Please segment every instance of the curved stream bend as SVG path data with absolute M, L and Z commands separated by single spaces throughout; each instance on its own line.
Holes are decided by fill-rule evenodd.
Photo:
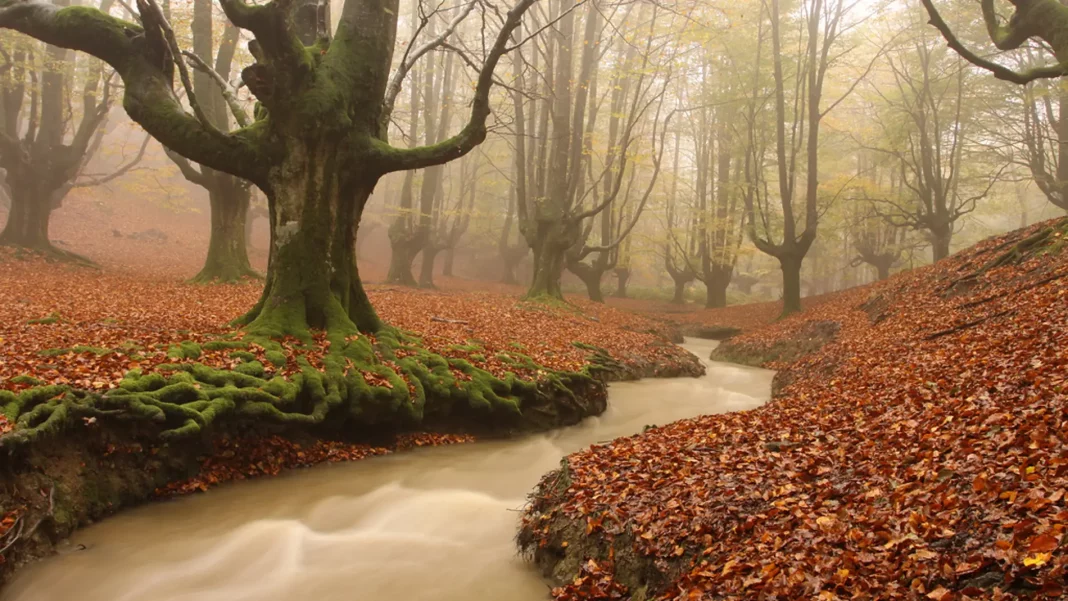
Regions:
M 325 466 L 231 486 L 176 502 L 147 505 L 77 533 L 65 554 L 26 568 L 0 597 L 4 601 L 349 601 L 356 599 L 545 601 L 546 585 L 516 554 L 513 541 L 519 508 L 542 474 L 555 468 L 563 456 L 591 444 L 638 432 L 647 424 L 662 424 L 696 415 L 754 408 L 768 400 L 773 372 L 709 362 L 705 378 L 654 380 L 611 384 L 608 412 L 574 427 L 520 440 L 424 449 L 366 461 Z M 716 343 L 690 339 L 683 346 L 700 357 L 707 358 Z

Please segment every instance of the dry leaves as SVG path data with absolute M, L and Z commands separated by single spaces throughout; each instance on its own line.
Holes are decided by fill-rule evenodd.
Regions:
M 1068 252 L 1037 253 L 1019 264 L 991 269 L 963 288 L 960 284 L 1030 231 L 987 242 L 939 264 L 868 287 L 839 294 L 803 314 L 739 337 L 734 344 L 763 349 L 802 331 L 806 323 L 832 321 L 841 325 L 836 338 L 815 352 L 780 368 L 788 385 L 774 401 L 757 410 L 682 421 L 572 455 L 568 460 L 571 486 L 555 496 L 547 479 L 542 488 L 523 527 L 545 546 L 562 524 L 582 520 L 593 543 L 630 531 L 636 552 L 669 579 L 662 598 L 708 599 L 779 598 L 975 599 L 1020 596 L 1061 597 L 1066 589 L 1068 500 Z M 558 599 L 587 599 L 581 591 L 561 590 Z

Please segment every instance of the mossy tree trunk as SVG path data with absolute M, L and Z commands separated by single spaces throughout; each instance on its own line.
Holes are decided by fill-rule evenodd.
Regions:
M 245 318 L 250 332 L 275 338 L 288 335 L 303 337 L 309 329 L 347 329 L 353 324 L 363 332 L 377 332 L 382 325 L 368 299 L 359 277 L 355 260 L 355 226 L 380 176 L 343 167 L 346 156 L 338 139 L 313 138 L 306 140 L 290 140 L 287 161 L 269 174 L 272 192 L 268 197 L 274 208 L 271 221 L 273 247 L 265 288 L 259 303 Z
M 195 276 L 194 281 L 203 282 L 217 281 L 232 282 L 247 276 L 258 276 L 249 263 L 247 248 L 247 224 L 251 194 L 248 182 L 227 175 L 219 184 L 208 189 L 211 212 L 211 232 L 207 257 L 201 271 Z
M 549 297 L 562 300 L 563 296 L 561 281 L 566 262 L 566 253 L 575 243 L 580 233 L 574 223 L 569 220 L 559 220 L 547 219 L 537 223 L 537 232 L 524 232 L 533 251 L 533 272 L 531 284 L 527 293 L 527 298 Z
M 205 189 L 208 193 L 211 216 L 211 226 L 208 250 L 204 265 L 192 281 L 201 283 L 237 281 L 245 277 L 259 277 L 249 263 L 247 247 L 249 210 L 251 199 L 251 182 L 202 165 L 197 168 L 179 154 L 167 152 L 187 180 Z M 214 59 L 212 67 L 223 81 L 230 80 L 235 55 L 240 38 L 240 29 L 232 25 L 225 27 L 217 50 L 215 46 L 214 24 L 215 16 L 212 0 L 195 0 L 193 6 L 192 32 L 194 53 L 206 61 Z M 198 70 L 193 77 L 193 89 L 202 106 L 205 117 L 214 126 L 227 130 L 231 122 L 231 110 L 226 103 L 221 86 L 204 70 Z M 247 115 L 241 114 L 234 117 L 247 119 Z

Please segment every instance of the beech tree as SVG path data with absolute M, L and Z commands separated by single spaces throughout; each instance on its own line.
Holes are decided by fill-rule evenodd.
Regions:
M 250 182 L 207 166 L 196 167 L 184 157 L 169 151 L 168 156 L 173 160 L 187 180 L 202 187 L 208 192 L 211 222 L 208 252 L 204 266 L 193 279 L 200 282 L 221 281 L 234 281 L 247 276 L 258 276 L 249 263 L 247 248 L 247 228 L 252 192 Z M 185 53 L 194 69 L 192 88 L 206 118 L 213 126 L 222 130 L 229 130 L 233 121 L 242 126 L 251 125 L 252 119 L 236 101 L 227 102 L 226 94 L 235 100 L 235 93 L 229 86 L 241 30 L 231 23 L 226 23 L 216 52 L 215 47 L 214 7 L 211 0 L 195 0 L 193 4 L 192 27 L 192 53 Z
M 824 104 L 824 85 L 830 65 L 845 54 L 840 43 L 843 31 L 849 25 L 844 21 L 852 5 L 840 0 L 805 0 L 799 3 L 794 13 L 783 13 L 780 0 L 770 0 L 760 12 L 756 65 L 746 116 L 748 127 L 748 139 L 744 162 L 745 184 L 744 198 L 749 236 L 758 250 L 778 260 L 783 276 L 783 314 L 801 311 L 801 266 L 816 237 L 819 218 L 819 147 L 821 126 L 825 116 L 855 89 L 856 82 L 837 100 Z M 769 178 L 765 172 L 767 143 L 763 139 L 765 94 L 769 97 L 774 110 L 774 175 L 770 182 L 777 190 L 777 201 L 769 198 Z M 791 43 L 782 31 L 799 19 L 799 52 L 794 64 L 786 64 L 791 56 L 784 51 L 784 43 Z M 765 47 L 769 42 L 773 77 L 769 91 L 759 75 Z
M 697 239 L 695 222 L 692 218 L 694 211 L 690 210 L 683 211 L 685 207 L 680 204 L 679 197 L 681 136 L 680 132 L 676 130 L 674 138 L 671 185 L 666 204 L 666 219 L 665 223 L 666 235 L 662 248 L 665 270 L 672 279 L 673 289 L 672 304 L 685 304 L 685 287 L 696 279 L 696 271 Z
M 110 175 L 79 182 L 78 177 L 101 144 L 113 98 L 113 84 L 101 61 L 76 61 L 74 54 L 59 46 L 45 46 L 27 39 L 8 36 L 0 45 L 5 64 L 0 67 L 4 79 L 0 95 L 0 164 L 6 172 L 5 184 L 10 200 L 8 219 L 0 238 L 0 244 L 29 248 L 54 258 L 85 262 L 89 260 L 51 245 L 48 233 L 50 216 L 75 185 L 104 183 L 128 171 L 144 155 L 145 145 L 137 156 Z M 104 0 L 100 10 L 107 11 L 113 0 Z M 74 113 L 73 102 L 78 99 L 80 114 Z M 69 2 L 61 0 L 55 10 Z
M 925 29 L 921 29 L 909 40 L 887 56 L 893 84 L 884 91 L 876 90 L 881 100 L 881 113 L 872 116 L 881 132 L 882 143 L 868 148 L 886 157 L 891 168 L 899 169 L 900 194 L 873 199 L 880 215 L 894 226 L 923 231 L 931 243 L 934 261 L 948 257 L 953 235 L 962 218 L 975 210 L 978 202 L 985 198 L 1000 179 L 1001 170 L 975 170 L 982 157 L 970 134 L 975 118 L 973 97 L 968 91 L 972 80 L 964 62 L 944 49 L 936 47 Z
M 658 8 L 653 9 L 647 37 L 639 55 L 634 45 L 617 57 L 618 62 L 610 91 L 608 141 L 599 175 L 594 172 L 592 136 L 597 126 L 599 61 L 607 52 L 600 43 L 603 24 L 600 6 L 588 4 L 580 45 L 576 41 L 576 5 L 563 1 L 552 3 L 549 18 L 557 24 L 544 53 L 549 69 L 530 113 L 524 95 L 527 85 L 527 64 L 521 54 L 516 54 L 516 85 L 513 89 L 516 205 L 520 231 L 534 254 L 534 272 L 527 296 L 562 298 L 561 276 L 566 267 L 584 281 L 591 299 L 604 301 L 599 284 L 604 273 L 615 267 L 612 258 L 641 215 L 659 174 L 663 147 L 658 121 L 669 77 L 658 78 L 647 73 L 654 42 Z M 644 121 L 652 120 L 653 163 L 647 186 L 636 194 L 630 222 L 620 221 L 628 178 L 638 167 L 633 156 Z M 599 242 L 589 243 L 599 216 Z M 580 46 L 577 77 L 574 58 L 575 45 Z M 538 139 L 536 146 L 528 146 L 528 135 Z M 530 71 L 537 71 L 536 58 L 531 58 Z
M 171 150 L 202 165 L 249 180 L 267 194 L 271 216 L 272 248 L 263 296 L 244 319 L 251 333 L 307 337 L 309 328 L 378 330 L 383 326 L 364 291 L 354 259 L 354 239 L 360 214 L 379 179 L 387 173 L 436 166 L 463 156 L 485 139 L 493 73 L 522 17 L 535 0 L 522 0 L 499 19 L 499 33 L 488 47 L 478 77 L 468 121 L 459 132 L 435 144 L 410 148 L 390 146 L 386 135 L 394 97 L 411 65 L 406 56 L 392 86 L 390 77 L 398 15 L 397 0 L 346 0 L 334 33 L 326 6 L 277 0 L 256 6 L 240 0 L 219 0 L 229 22 L 253 35 L 249 49 L 256 62 L 242 70 L 242 78 L 259 103 L 256 121 L 232 131 L 223 131 L 208 118 L 191 85 L 185 64 L 173 58 L 180 53 L 169 25 L 152 0 L 138 2 L 141 24 L 124 21 L 96 8 L 62 7 L 39 0 L 5 0 L 0 3 L 0 27 L 14 29 L 51 44 L 92 54 L 112 66 L 124 81 L 124 106 L 129 116 Z M 187 113 L 171 86 L 177 68 L 194 114 Z M 487 10 L 486 20 L 497 18 Z

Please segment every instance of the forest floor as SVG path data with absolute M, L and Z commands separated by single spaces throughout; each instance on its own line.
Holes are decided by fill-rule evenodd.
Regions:
M 805 312 L 737 336 L 717 349 L 712 358 L 777 368 L 775 399 L 756 410 L 684 420 L 570 455 L 562 469 L 547 475 L 530 499 L 519 543 L 558 584 L 552 593 L 558 601 L 617 599 L 995 599 L 1027 597 L 1063 598 L 1068 590 L 1068 254 L 1068 218 L 987 240 L 938 264 L 828 297 Z

